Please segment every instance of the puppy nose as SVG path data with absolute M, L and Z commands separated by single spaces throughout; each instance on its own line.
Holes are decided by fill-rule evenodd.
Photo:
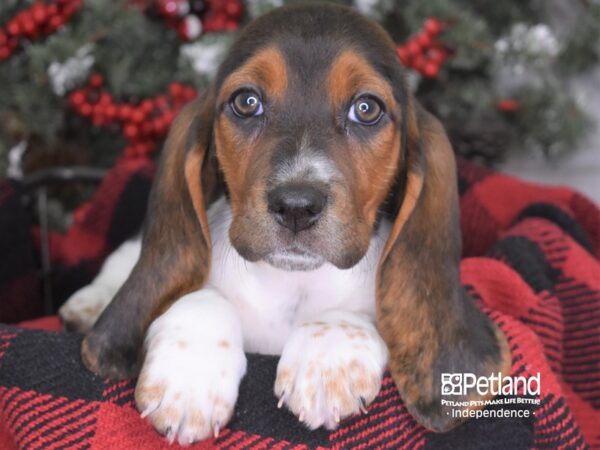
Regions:
M 282 186 L 275 188 L 268 193 L 268 210 L 272 214 L 279 224 L 297 233 L 298 232 L 308 228 L 314 224 L 323 212 L 327 199 L 327 195 L 315 187 L 309 186 Z

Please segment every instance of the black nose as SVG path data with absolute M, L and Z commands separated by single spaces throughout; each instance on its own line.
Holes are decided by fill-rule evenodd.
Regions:
M 269 211 L 275 218 L 279 224 L 295 232 L 298 232 L 308 228 L 314 224 L 322 213 L 326 203 L 327 197 L 325 193 L 315 187 L 303 185 L 291 185 L 276 187 L 268 193 L 268 207 Z

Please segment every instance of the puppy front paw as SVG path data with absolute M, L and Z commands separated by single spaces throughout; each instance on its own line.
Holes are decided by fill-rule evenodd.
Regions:
M 336 428 L 341 419 L 360 412 L 366 412 L 366 406 L 372 402 L 380 390 L 382 376 L 387 360 L 387 348 L 373 325 L 366 320 L 334 319 L 305 323 L 294 331 L 285 346 L 278 366 L 274 392 L 279 399 L 279 407 L 284 404 L 304 423 L 312 430 L 324 425 L 328 429 Z
M 182 446 L 217 435 L 230 419 L 237 399 L 239 384 L 246 370 L 246 360 L 242 349 L 225 340 L 213 342 L 191 342 L 183 336 L 179 336 L 175 333 L 155 334 L 148 342 L 148 349 L 143 367 L 135 389 L 135 400 L 142 417 L 147 419 L 158 432 L 166 436 L 169 442 L 178 441 Z

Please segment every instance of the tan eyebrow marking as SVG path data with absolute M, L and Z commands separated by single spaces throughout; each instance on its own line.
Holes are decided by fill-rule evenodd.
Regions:
M 327 86 L 331 104 L 335 107 L 347 102 L 356 94 L 360 91 L 365 91 L 379 95 L 389 108 L 395 107 L 394 96 L 390 85 L 372 66 L 364 57 L 357 52 L 351 49 L 346 49 L 339 54 L 333 62 L 327 77 Z
M 256 85 L 264 90 L 267 97 L 281 100 L 288 86 L 288 81 L 287 68 L 285 59 L 280 50 L 274 47 L 267 47 L 259 51 L 245 62 L 242 66 L 229 75 L 224 82 L 218 100 L 219 104 L 223 103 L 235 90 L 241 86 L 250 84 Z

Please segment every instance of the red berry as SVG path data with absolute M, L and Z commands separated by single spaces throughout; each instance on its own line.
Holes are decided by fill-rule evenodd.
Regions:
M 4 46 L 7 42 L 8 39 L 6 33 L 4 33 L 4 31 L 0 29 L 0 47 Z
M 31 36 L 35 35 L 37 31 L 37 27 L 36 24 L 32 18 L 27 19 L 23 20 L 21 26 L 24 34 L 31 37 Z
M 116 117 L 118 113 L 118 109 L 114 104 L 110 104 L 106 106 L 105 113 L 106 117 L 108 121 L 113 121 Z
M 52 3 L 52 4 L 47 5 L 46 10 L 47 15 L 49 16 L 53 16 L 57 14 L 58 14 L 58 8 L 57 4 Z
M 224 12 L 231 18 L 235 19 L 239 19 L 241 17 L 242 13 L 242 5 L 237 1 L 229 1 L 225 3 Z
M 85 117 L 87 117 L 91 116 L 92 112 L 92 105 L 88 103 L 83 103 L 85 104 L 82 104 L 79 110 L 80 114 Z
M 153 100 L 149 99 L 146 99 L 142 101 L 139 108 L 147 114 L 151 113 L 154 109 L 154 104 Z
M 103 92 L 100 96 L 98 103 L 101 105 L 106 106 L 110 104 L 112 104 L 112 98 L 111 94 L 107 93 L 108 92 Z
M 165 133 L 167 126 L 163 119 L 159 118 L 152 120 L 153 132 L 153 134 L 157 136 L 161 136 Z
M 92 74 L 89 80 L 89 85 L 94 88 L 99 88 L 103 85 L 104 81 L 102 75 L 95 73 L 96 74 Z
M 410 56 L 415 57 L 420 54 L 421 54 L 422 50 L 421 46 L 416 40 L 412 39 L 406 44 L 406 48 Z
M 130 119 L 133 112 L 133 108 L 129 105 L 128 104 L 124 104 L 119 107 L 119 115 L 121 119 L 121 120 L 126 121 Z
M 37 2 L 32 6 L 31 11 L 33 20 L 38 24 L 40 24 L 44 23 L 47 18 L 47 10 L 45 5 L 41 3 Z
M 94 105 L 93 106 L 93 115 L 95 116 L 104 115 L 105 113 L 105 107 L 98 102 Z
M 422 71 L 424 76 L 428 77 L 429 78 L 434 78 L 438 75 L 440 68 L 440 66 L 436 63 L 432 61 L 429 61 L 425 63 L 425 64 Z
M 427 61 L 423 54 L 418 54 L 414 59 L 412 66 L 416 71 L 422 72 L 424 68 Z
M 402 63 L 406 65 L 410 58 L 408 51 L 405 46 L 401 46 L 397 48 L 397 54 L 400 59 Z
M 166 127 L 170 126 L 173 120 L 174 120 L 175 114 L 173 111 L 167 111 L 163 116 L 163 118 L 162 118 L 166 125 Z
M 426 32 L 433 36 L 435 36 L 440 33 L 443 29 L 443 24 L 439 19 L 433 18 L 430 18 L 426 19 L 424 24 L 424 28 Z
M 48 23 L 48 30 L 51 32 L 58 30 L 62 25 L 64 25 L 65 21 L 63 17 L 56 15 L 51 17 Z
M 13 36 L 17 36 L 21 33 L 21 29 L 18 22 L 17 21 L 13 19 L 13 20 L 9 22 L 6 28 L 7 33 Z
M 77 90 L 77 91 L 72 92 L 69 97 L 69 99 L 72 105 L 78 107 L 82 105 L 85 101 L 86 97 L 85 93 L 81 90 Z
M 138 127 L 132 124 L 127 124 L 124 128 L 124 133 L 125 137 L 129 140 L 133 140 L 134 139 L 138 136 L 139 132 Z
M 512 99 L 502 99 L 497 102 L 497 108 L 505 112 L 513 112 L 517 111 L 520 107 L 520 103 L 516 100 Z
M 419 43 L 422 48 L 425 48 L 430 47 L 433 41 L 431 35 L 427 33 L 424 32 L 420 32 L 416 37 L 417 42 Z
M 184 90 L 182 96 L 185 100 L 191 100 L 197 97 L 197 92 L 195 88 L 188 86 L 184 88 Z
M 169 94 L 176 99 L 181 97 L 183 93 L 184 88 L 182 84 L 177 82 L 174 82 L 169 85 L 168 91 L 169 89 Z
M 132 115 L 131 114 L 131 119 L 133 123 L 140 124 L 144 121 L 146 114 L 140 108 L 136 108 L 135 110 L 134 108 Z

